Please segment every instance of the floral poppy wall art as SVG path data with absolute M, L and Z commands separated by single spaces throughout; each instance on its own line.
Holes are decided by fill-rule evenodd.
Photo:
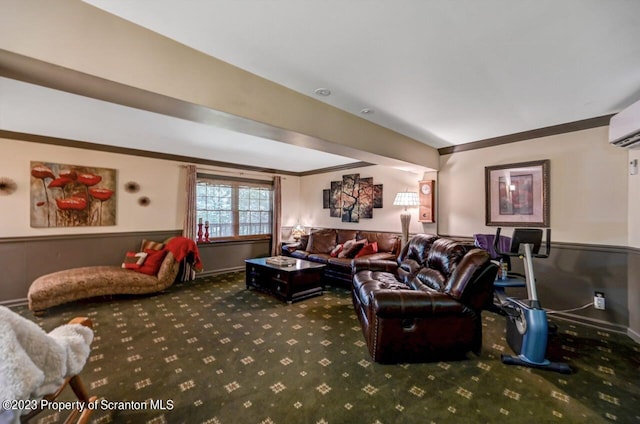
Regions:
M 31 180 L 31 203 L 30 207 L 31 221 L 31 227 L 65 227 L 88 226 L 111 226 L 116 224 L 116 171 L 112 169 L 50 163 L 32 161 L 30 170 Z

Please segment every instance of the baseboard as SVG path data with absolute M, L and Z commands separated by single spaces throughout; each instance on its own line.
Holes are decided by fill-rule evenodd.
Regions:
M 640 345 L 640 334 L 629 328 L 627 330 L 627 335 L 637 343 L 639 343 Z
M 560 319 L 569 322 L 578 323 L 576 324 L 584 325 L 598 329 L 622 334 L 628 334 L 629 329 L 622 325 L 609 323 L 609 322 L 581 316 L 567 313 L 558 312 L 553 314 L 552 317 Z
M 0 301 L 0 305 L 3 306 L 10 308 L 19 306 L 23 306 L 28 305 L 28 299 L 26 298 L 23 298 L 19 299 L 14 299 L 10 300 Z
M 245 271 L 245 267 L 243 266 L 236 266 L 238 267 L 222 268 L 213 270 L 205 271 L 202 272 L 197 274 L 197 277 L 205 277 L 214 276 L 226 273 Z

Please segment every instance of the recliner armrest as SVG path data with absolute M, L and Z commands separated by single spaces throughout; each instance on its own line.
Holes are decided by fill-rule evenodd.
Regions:
M 373 310 L 378 317 L 391 318 L 400 318 L 404 319 L 428 317 L 443 314 L 458 314 L 469 308 L 444 293 L 410 290 L 380 290 L 371 293 Z
M 497 272 L 498 267 L 489 260 L 489 256 L 487 252 L 481 249 L 473 249 L 464 256 L 450 277 L 444 289 L 445 292 L 464 303 L 470 307 L 477 310 L 481 309 L 492 295 L 492 288 Z

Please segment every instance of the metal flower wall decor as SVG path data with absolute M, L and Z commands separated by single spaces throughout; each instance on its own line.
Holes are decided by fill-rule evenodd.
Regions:
M 0 177 L 0 196 L 7 196 L 13 194 L 17 189 L 17 185 L 15 181 L 10 178 L 6 177 Z
M 32 227 L 64 227 L 87 226 L 108 226 L 115 225 L 116 207 L 116 171 L 112 169 L 31 161 L 31 198 L 30 211 Z
M 139 183 L 132 181 L 125 183 L 125 191 L 129 193 L 137 193 L 140 189 Z

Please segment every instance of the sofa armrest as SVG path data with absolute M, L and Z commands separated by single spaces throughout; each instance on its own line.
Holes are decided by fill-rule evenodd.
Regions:
M 387 272 L 395 274 L 398 267 L 396 260 L 383 259 L 361 258 L 357 258 L 352 261 L 352 275 L 354 275 L 358 272 L 363 270 L 367 270 L 383 272 Z
M 291 253 L 297 250 L 301 247 L 301 242 L 296 242 L 298 243 L 283 244 L 281 248 L 282 254 L 285 256 L 290 256 Z
M 435 315 L 452 314 L 459 314 L 464 312 L 468 308 L 445 293 L 409 290 L 379 290 L 371 293 L 372 298 L 372 306 L 376 316 L 383 318 L 399 318 L 404 319 L 430 317 Z

